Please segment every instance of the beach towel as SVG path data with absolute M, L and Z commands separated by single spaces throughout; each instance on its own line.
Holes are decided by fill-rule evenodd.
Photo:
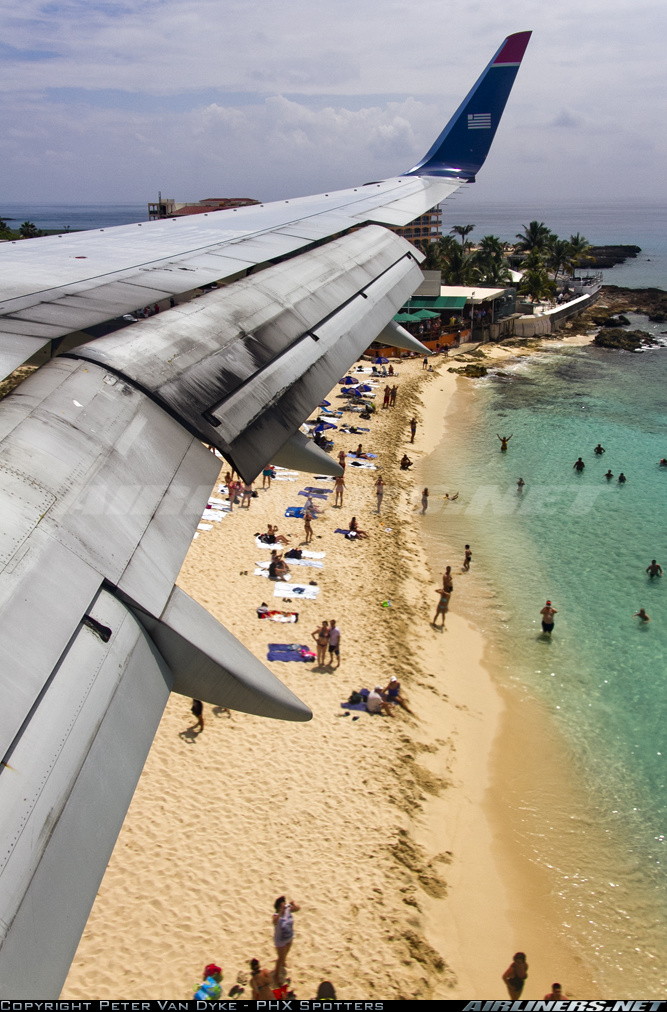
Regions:
M 318 487 L 306 487 L 305 492 L 312 494 L 326 495 L 330 494 L 334 491 L 333 489 Z
M 292 518 L 304 518 L 305 512 L 305 507 L 299 506 L 293 506 L 288 508 L 285 512 L 285 517 Z M 312 515 L 312 519 L 316 520 L 318 516 Z
M 368 697 L 370 690 L 363 688 L 359 690 L 359 694 L 363 697 L 363 701 L 355 704 L 347 702 L 341 702 L 340 704 L 341 708 L 348 710 L 362 711 L 367 712 L 366 700 Z
M 202 520 L 218 522 L 221 522 L 224 518 L 226 514 L 219 511 L 205 509 L 202 514 Z
M 261 619 L 267 619 L 273 621 L 284 623 L 298 623 L 299 613 L 281 611 L 277 610 L 270 610 L 266 604 L 262 604 L 257 610 L 257 617 Z
M 296 482 L 297 478 L 289 476 L 281 476 L 277 475 L 271 480 L 277 481 L 292 482 Z
M 199 523 L 197 529 L 199 531 L 207 531 L 212 529 L 212 525 L 211 524 Z
M 303 496 L 309 498 L 314 498 L 324 500 L 326 503 L 327 499 L 327 494 L 315 493 L 304 490 L 298 492 L 298 496 Z
M 302 566 L 314 568 L 323 568 L 323 564 L 322 562 L 304 558 L 298 559 L 291 557 L 289 559 L 288 565 L 293 566 Z M 270 563 L 263 561 L 261 562 L 256 562 L 255 565 L 259 568 L 268 570 Z
M 268 648 L 267 659 L 270 661 L 281 661 L 288 662 L 292 661 L 301 662 L 312 662 L 316 660 L 316 654 L 308 647 L 304 645 L 294 644 L 279 644 L 269 643 Z
M 367 462 L 367 461 L 355 459 L 350 462 L 350 467 L 355 467 L 376 470 L 376 466 Z
M 319 592 L 319 587 L 301 584 L 293 584 L 277 583 L 274 589 L 274 596 L 281 598 L 298 598 L 310 600 L 315 600 Z
M 366 457 L 370 459 L 377 459 L 378 454 L 368 453 L 367 452 Z M 356 454 L 353 452 L 349 452 L 345 455 L 352 458 L 356 458 Z M 362 460 L 364 459 L 363 457 Z

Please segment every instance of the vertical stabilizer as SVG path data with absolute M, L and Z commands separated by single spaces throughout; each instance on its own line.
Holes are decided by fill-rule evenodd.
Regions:
M 405 175 L 449 176 L 473 181 L 476 173 L 484 162 L 494 137 L 522 59 L 532 33 L 528 31 L 508 36 L 436 141 L 421 161 Z

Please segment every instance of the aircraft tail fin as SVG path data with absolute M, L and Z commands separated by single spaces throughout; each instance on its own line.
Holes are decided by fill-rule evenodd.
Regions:
M 455 177 L 473 181 L 476 173 L 485 161 L 525 51 L 532 33 L 527 31 L 508 36 L 503 43 L 433 145 L 421 161 L 405 174 Z

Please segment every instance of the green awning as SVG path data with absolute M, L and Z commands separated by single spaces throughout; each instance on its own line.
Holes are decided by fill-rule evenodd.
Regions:
M 396 314 L 393 318 L 395 322 L 400 323 L 413 322 L 417 322 L 416 314 L 412 314 L 403 312 Z
M 428 309 L 439 310 L 446 309 L 455 310 L 462 309 L 466 303 L 466 298 L 459 296 L 442 296 L 434 298 L 418 297 L 414 297 L 409 300 L 403 308 L 406 309 Z

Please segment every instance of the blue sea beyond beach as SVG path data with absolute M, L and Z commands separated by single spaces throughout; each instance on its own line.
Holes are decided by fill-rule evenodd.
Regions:
M 423 525 L 431 559 L 437 569 L 449 562 L 457 575 L 464 543 L 473 546 L 473 575 L 457 576 L 453 607 L 466 612 L 494 645 L 494 670 L 517 716 L 527 700 L 533 699 L 562 742 L 563 779 L 573 790 L 550 796 L 538 781 L 539 767 L 527 766 L 525 804 L 517 820 L 526 853 L 550 875 L 558 918 L 553 930 L 566 935 L 604 991 L 619 997 L 662 998 L 667 987 L 667 971 L 662 957 L 667 940 L 667 577 L 650 582 L 644 570 L 653 557 L 667 570 L 667 537 L 664 525 L 667 471 L 656 464 L 667 452 L 667 346 L 636 354 L 554 344 L 552 350 L 507 363 L 482 381 L 461 381 L 448 413 L 446 438 L 426 464 L 431 504 Z M 593 244 L 637 244 L 643 251 L 636 259 L 605 272 L 605 284 L 667 289 L 667 209 L 643 204 L 482 204 L 469 191 L 443 205 L 443 232 L 455 224 L 475 223 L 472 240 L 491 233 L 509 241 L 533 218 L 565 238 L 578 230 Z M 28 204 L 0 205 L 0 214 L 46 228 L 97 228 L 146 219 L 145 205 L 60 206 Z M 540 637 L 540 610 L 548 597 L 558 611 L 552 641 Z M 633 326 L 651 330 L 667 343 L 667 324 L 647 325 L 646 317 L 633 318 Z M 513 434 L 508 453 L 501 455 L 496 434 Z M 607 469 L 628 476 L 625 486 L 602 478 Z M 644 627 L 632 615 L 644 606 L 652 620 Z M 443 494 L 460 490 L 458 504 L 443 503 Z M 587 466 L 578 476 L 571 465 L 580 454 Z M 607 450 L 600 458 L 591 452 L 599 441 Z M 515 486 L 520 476 L 527 484 L 520 495 Z

